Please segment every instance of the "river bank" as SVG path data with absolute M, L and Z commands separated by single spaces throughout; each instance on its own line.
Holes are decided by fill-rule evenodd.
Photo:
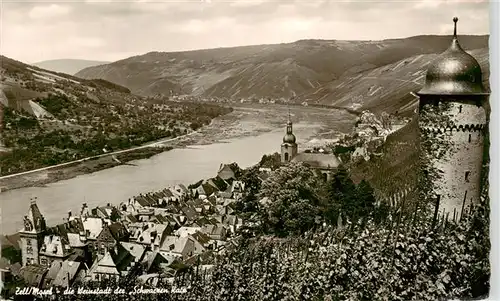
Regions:
M 60 167 L 48 168 L 47 169 L 0 179 L 0 190 L 5 191 L 29 187 L 42 187 L 48 184 L 115 167 L 129 164 L 135 160 L 147 159 L 174 148 L 183 148 L 189 146 L 209 145 L 215 143 L 223 143 L 231 139 L 238 139 L 260 135 L 282 127 L 288 116 L 288 109 L 283 105 L 237 104 L 231 113 L 213 119 L 211 123 L 195 132 L 173 139 L 167 139 L 148 143 L 143 147 L 121 152 L 116 154 L 104 155 L 94 159 L 78 162 Z M 336 115 L 337 110 L 320 108 L 304 107 L 293 108 L 292 115 L 295 123 L 306 123 L 312 126 L 317 126 L 319 130 L 314 138 L 308 142 L 315 145 L 335 140 L 340 132 L 348 132 L 352 125 L 347 115 L 345 126 L 339 126 L 338 120 L 330 119 L 331 115 Z M 113 155 L 118 161 L 114 160 Z
M 89 207 L 98 206 L 108 203 L 117 204 L 141 193 L 160 190 L 173 185 L 191 183 L 215 176 L 221 163 L 227 164 L 235 162 L 242 168 L 250 167 L 260 161 L 263 155 L 279 152 L 288 118 L 288 110 L 286 106 L 253 105 L 245 108 L 238 107 L 231 113 L 217 118 L 209 125 L 200 129 L 197 133 L 171 141 L 159 141 L 147 147 L 172 147 L 171 151 L 164 151 L 145 159 L 131 160 L 128 165 L 123 164 L 116 166 L 111 157 L 95 162 L 94 169 L 71 169 L 74 177 L 49 183 L 45 187 L 30 186 L 1 192 L 0 205 L 2 209 L 2 233 L 12 233 L 22 227 L 22 218 L 30 204 L 30 199 L 36 197 L 41 211 L 46 212 L 46 221 L 50 224 L 59 223 L 69 210 L 79 212 L 82 203 L 87 203 Z M 336 139 L 346 133 L 350 133 L 355 123 L 355 117 L 343 111 L 303 107 L 291 111 L 291 116 L 300 151 L 329 139 Z M 38 183 L 47 183 L 49 176 L 45 174 L 37 174 L 37 178 L 31 178 Z M 99 167 L 99 171 L 89 172 Z M 52 179 L 60 179 L 53 175 Z
M 0 181 L 0 186 L 3 192 L 10 190 L 28 187 L 43 187 L 48 184 L 73 178 L 82 175 L 92 173 L 106 169 L 122 165 L 135 165 L 131 162 L 135 160 L 146 159 L 163 152 L 173 149 L 173 147 L 151 147 L 133 150 L 129 152 L 113 155 L 104 156 L 89 160 L 51 169 L 44 170 L 23 175 L 2 179 Z

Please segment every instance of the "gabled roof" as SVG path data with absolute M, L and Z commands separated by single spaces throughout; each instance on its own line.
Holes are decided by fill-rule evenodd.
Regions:
M 72 251 L 68 241 L 63 237 L 56 235 L 46 235 L 44 238 L 40 253 L 51 257 L 60 257 L 60 258 L 68 256 Z
M 160 248 L 161 251 L 165 251 L 167 252 L 179 254 L 183 254 L 187 244 L 191 238 L 189 236 L 185 237 L 169 236 L 167 236 L 164 241 Z M 170 247 L 173 246 L 173 248 Z
M 46 267 L 39 265 L 27 265 L 29 266 L 22 267 L 19 272 L 21 276 L 24 280 L 27 285 L 30 286 L 40 287 L 43 280 L 44 280 L 46 273 L 47 275 L 48 270 Z
M 196 211 L 193 208 L 189 207 L 183 207 L 181 210 L 188 219 L 194 219 L 197 215 Z
M 218 172 L 217 173 L 220 178 L 225 179 L 223 180 L 234 179 L 235 177 L 235 176 L 234 172 L 228 164 L 221 164 L 221 165 Z
M 191 235 L 201 230 L 201 227 L 187 227 L 183 226 L 185 227 L 181 227 L 174 232 L 177 235 L 179 235 L 179 237 L 185 237 L 189 235 Z
M 118 243 L 117 247 L 110 252 L 111 255 L 118 271 L 124 271 L 128 269 L 135 260 L 135 258 L 128 250 L 128 249 L 123 247 L 123 245 L 119 244 Z
M 49 281 L 49 283 L 47 284 L 51 285 L 50 281 L 52 281 L 57 278 L 56 277 L 60 270 L 62 265 L 62 262 L 58 261 L 53 261 L 49 269 L 45 278 L 46 281 Z
M 197 232 L 191 235 L 194 239 L 196 239 L 200 244 L 204 245 L 211 241 L 211 238 L 206 234 L 201 232 Z
M 134 232 L 133 236 L 139 244 L 140 243 L 145 244 L 149 244 L 153 243 L 156 245 L 160 245 L 163 234 L 167 229 L 167 225 L 151 223 L 147 223 L 142 228 L 138 229 Z M 154 235 L 154 240 L 152 239 Z
M 89 230 L 89 239 L 97 239 L 98 236 L 101 232 L 105 224 L 101 218 L 97 218 L 89 217 L 88 218 L 84 218 L 82 222 L 83 222 L 84 228 L 85 230 Z
M 66 261 L 63 261 L 58 273 L 57 274 L 54 280 L 53 285 L 63 287 L 68 287 L 72 283 L 81 267 L 82 267 L 82 263 L 68 260 L 64 260 Z
M 178 189 L 184 192 L 185 193 L 189 192 L 189 189 L 183 184 L 178 184 L 174 186 L 174 189 Z
M 20 246 L 19 244 L 20 240 L 20 236 L 19 233 L 15 233 L 17 234 L 9 235 L 0 235 L 0 245 L 2 249 L 9 248 L 7 247 L 12 247 L 17 250 L 20 250 Z
M 157 214 L 150 220 L 153 221 L 157 221 L 159 223 L 163 224 L 168 223 L 168 219 L 165 217 L 159 214 Z
M 69 245 L 74 248 L 83 247 L 87 245 L 86 239 L 84 240 L 82 240 L 80 234 L 74 233 L 69 233 L 67 234 Z
M 146 248 L 142 245 L 137 243 L 129 242 L 120 242 L 121 246 L 125 249 L 134 257 L 136 261 L 140 260 L 143 255 L 144 255 Z
M 24 226 L 22 230 L 24 232 L 39 233 L 45 231 L 46 227 L 46 223 L 44 218 L 39 209 L 35 201 L 32 201 L 29 208 L 28 213 L 24 218 Z
M 165 189 L 164 192 L 164 196 L 167 197 L 174 197 L 174 195 L 170 189 Z
M 126 228 L 122 223 L 118 222 L 115 222 L 108 226 L 111 232 L 111 233 L 116 240 L 121 240 L 127 236 L 128 234 L 128 232 Z
M 128 219 L 128 221 L 132 223 L 137 222 L 138 222 L 138 219 L 133 215 L 130 214 L 126 216 L 126 219 Z
M 91 269 L 91 271 L 95 273 L 119 275 L 120 274 L 117 269 L 116 265 L 111 255 L 107 250 L 104 255 L 100 255 L 96 260 L 96 261 Z

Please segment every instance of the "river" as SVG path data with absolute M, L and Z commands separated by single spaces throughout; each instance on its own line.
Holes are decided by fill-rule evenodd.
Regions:
M 279 151 L 281 142 L 284 132 L 284 127 L 281 122 L 276 122 L 276 118 L 267 118 L 274 121 L 266 124 L 269 131 L 255 135 L 229 139 L 224 141 L 206 145 L 194 145 L 184 148 L 174 149 L 143 160 L 134 161 L 134 166 L 124 165 L 49 184 L 44 187 L 32 187 L 10 190 L 0 193 L 1 219 L 1 234 L 9 234 L 18 231 L 22 226 L 22 216 L 27 214 L 31 199 L 36 197 L 38 205 L 48 224 L 54 225 L 63 221 L 70 209 L 73 214 L 79 214 L 81 206 L 84 202 L 93 207 L 107 203 L 118 204 L 137 194 L 160 190 L 171 185 L 182 183 L 186 185 L 194 183 L 199 180 L 215 176 L 221 163 L 228 163 L 237 162 L 239 166 L 244 168 L 257 164 L 264 154 L 270 154 Z M 324 128 L 326 124 L 317 120 L 306 120 L 294 125 L 294 133 L 298 136 L 299 148 L 310 141 L 317 140 L 318 134 Z M 236 123 L 240 128 L 248 120 L 255 120 L 256 114 L 251 118 L 244 118 Z M 336 123 L 345 118 L 339 118 Z

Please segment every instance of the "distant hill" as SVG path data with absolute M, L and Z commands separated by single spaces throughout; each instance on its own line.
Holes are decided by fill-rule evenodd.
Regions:
M 339 78 L 316 89 L 307 92 L 299 97 L 315 103 L 346 107 L 353 109 L 368 109 L 375 112 L 380 111 L 404 113 L 414 109 L 418 99 L 409 93 L 419 91 L 425 81 L 426 70 L 431 62 L 436 58 L 438 54 L 422 54 L 403 59 L 383 66 L 352 74 L 346 74 Z M 482 68 L 484 85 L 489 90 L 489 48 L 467 51 L 477 59 Z
M 91 103 L 86 103 L 86 99 L 105 99 L 112 103 L 115 99 L 124 102 L 135 99 L 129 89 L 101 79 L 87 80 L 79 78 L 66 74 L 47 70 L 17 61 L 4 56 L 0 56 L 1 65 L 0 66 L 0 103 L 7 107 L 16 110 L 22 110 L 37 117 L 43 117 L 40 115 L 51 115 L 40 113 L 45 110 L 35 102 L 35 98 L 42 98 L 46 97 L 50 94 L 59 94 L 64 95 L 74 100 L 76 106 L 91 106 Z
M 106 61 L 79 60 L 81 59 L 58 59 L 56 60 L 49 60 L 36 63 L 32 64 L 33 65 L 47 70 L 64 73 L 68 74 L 73 75 L 83 69 L 90 67 L 106 64 L 110 63 Z
M 154 103 L 131 93 L 129 89 L 102 79 L 82 79 L 66 74 L 50 71 L 5 57 L 0 55 L 0 151 L 4 152 L 0 158 L 0 175 L 16 173 L 106 153 L 110 151 L 126 149 L 163 138 L 173 138 L 197 129 L 210 123 L 211 119 L 232 110 L 211 104 L 202 104 L 163 102 Z M 149 154 L 162 151 L 160 147 Z M 5 147 L 9 151 L 5 155 Z
M 336 104 L 351 107 L 369 107 L 394 111 L 407 104 L 411 97 L 408 93 L 420 84 L 425 67 L 434 58 L 436 53 L 442 53 L 450 44 L 451 36 L 416 36 L 410 38 L 373 41 L 301 40 L 293 43 L 225 48 L 179 52 L 153 52 L 104 65 L 91 67 L 82 70 L 75 75 L 85 79 L 100 78 L 125 86 L 134 93 L 145 96 L 169 95 L 188 95 L 206 97 L 239 99 L 244 98 L 279 98 L 292 99 L 296 102 L 306 101 L 311 103 Z M 459 36 L 460 42 L 465 49 L 479 49 L 476 53 L 481 56 L 483 66 L 487 70 L 488 36 Z

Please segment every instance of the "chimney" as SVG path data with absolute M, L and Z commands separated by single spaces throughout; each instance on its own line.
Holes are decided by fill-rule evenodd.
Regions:
M 68 213 L 68 220 L 71 218 L 72 214 L 71 210 L 69 210 Z

